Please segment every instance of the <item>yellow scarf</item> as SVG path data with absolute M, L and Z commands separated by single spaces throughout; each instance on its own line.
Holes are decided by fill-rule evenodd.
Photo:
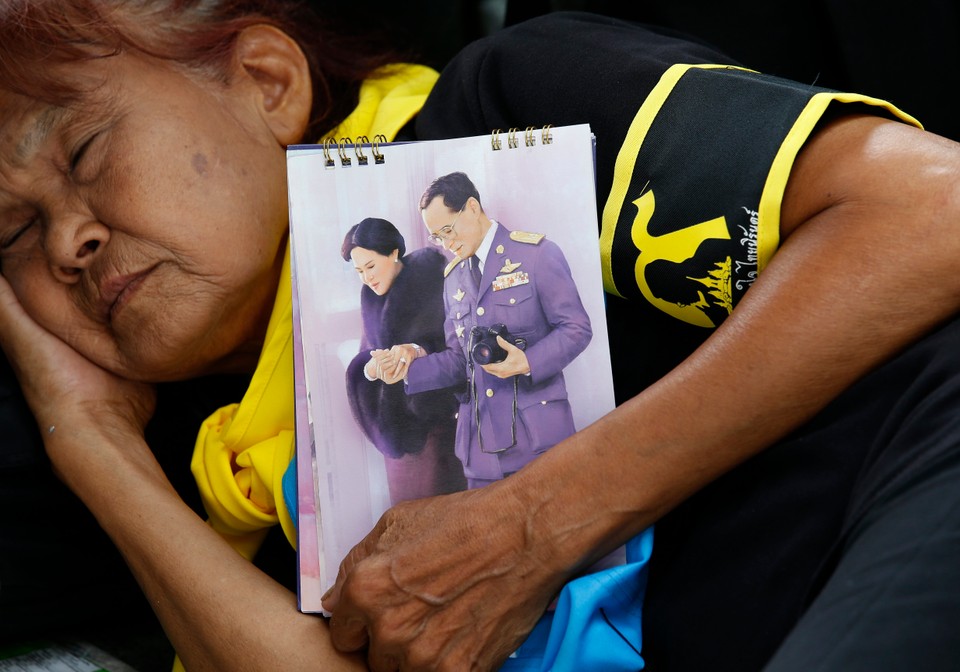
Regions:
M 268 528 L 279 522 L 291 544 L 296 548 L 296 528 L 283 501 L 281 480 L 295 453 L 291 283 L 288 247 L 275 304 L 258 364 L 249 387 L 240 403 L 227 406 L 214 413 L 201 425 L 191 465 L 211 525 L 248 559 L 252 559 Z M 434 70 L 423 66 L 401 64 L 385 68 L 361 87 L 358 107 L 329 135 L 334 138 L 383 135 L 392 141 L 400 129 L 418 113 L 438 76 Z
M 249 387 L 240 403 L 221 408 L 203 422 L 199 431 L 191 465 L 211 525 L 242 555 L 249 560 L 253 558 L 269 528 L 279 523 L 292 546 L 296 547 L 296 527 L 285 505 L 281 479 L 295 456 L 291 277 L 287 247 L 276 298 L 259 361 Z M 358 107 L 328 136 L 336 138 L 383 135 L 390 141 L 420 111 L 439 74 L 423 65 L 398 64 L 384 68 L 361 86 Z M 176 657 L 172 672 L 185 672 L 180 659 Z

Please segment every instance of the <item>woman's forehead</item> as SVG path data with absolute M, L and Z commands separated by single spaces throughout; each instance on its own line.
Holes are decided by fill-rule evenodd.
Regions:
M 63 108 L 41 102 L 24 96 L 0 89 L 0 166 L 15 168 L 22 168 L 29 162 L 52 133 L 60 126 L 67 111 Z
M 6 95 L 0 92 L 0 153 L 5 161 L 17 166 L 25 164 L 47 140 L 51 133 L 61 126 L 64 120 L 68 115 L 68 111 L 64 108 L 33 101 L 22 96 Z
M 351 251 L 351 256 L 356 260 L 361 260 L 368 261 L 368 260 L 386 256 L 374 250 L 357 245 Z
M 113 105 L 107 100 L 94 100 L 92 90 L 68 105 L 57 104 L 0 89 L 0 162 L 16 167 L 21 167 L 29 163 L 50 139 L 58 136 L 66 126 L 75 124 L 84 119 L 103 117 L 111 112 Z

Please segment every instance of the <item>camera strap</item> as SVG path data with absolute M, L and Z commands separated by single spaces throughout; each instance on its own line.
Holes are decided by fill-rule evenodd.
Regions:
M 495 454 L 503 452 L 517 445 L 517 426 L 518 404 L 518 387 L 519 385 L 518 376 L 513 376 L 513 392 L 511 426 L 511 433 L 512 443 L 506 447 L 489 451 L 485 450 L 483 440 L 481 428 L 481 420 L 479 404 L 481 395 L 477 394 L 474 366 L 471 363 L 471 382 L 470 386 L 474 409 L 474 416 L 476 427 L 478 444 L 481 452 L 489 454 Z
M 475 332 L 471 328 L 466 351 L 466 358 L 470 374 L 470 381 L 468 393 L 473 402 L 474 419 L 476 427 L 478 445 L 482 453 L 495 454 L 503 452 L 517 445 L 517 425 L 518 403 L 519 376 L 513 375 L 513 395 L 511 425 L 511 433 L 512 443 L 505 448 L 489 451 L 484 449 L 481 427 L 481 420 L 479 404 L 480 396 L 477 392 L 476 379 L 476 366 L 471 355 L 474 343 Z

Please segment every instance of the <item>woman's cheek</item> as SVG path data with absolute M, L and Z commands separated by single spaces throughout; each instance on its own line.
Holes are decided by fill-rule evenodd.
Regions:
M 46 313 L 55 312 L 57 303 L 56 298 L 58 291 L 57 284 L 44 263 L 39 262 L 37 257 L 36 256 L 5 259 L 3 265 L 3 273 L 24 309 L 36 320 L 41 323 L 46 321 L 44 317 Z

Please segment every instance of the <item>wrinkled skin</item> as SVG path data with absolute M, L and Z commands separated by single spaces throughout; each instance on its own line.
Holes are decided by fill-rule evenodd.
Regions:
M 125 55 L 92 61 L 76 78 L 91 91 L 81 105 L 68 110 L 0 91 L 0 259 L 4 275 L 31 317 L 92 361 L 127 378 L 152 381 L 186 378 L 212 370 L 249 368 L 256 355 L 275 292 L 286 233 L 284 154 L 272 136 L 251 132 L 257 116 L 236 90 L 218 91 L 148 59 Z
M 548 569 L 540 550 L 529 546 L 517 530 L 524 524 L 518 502 L 509 500 L 496 485 L 437 498 L 403 503 L 385 514 L 371 534 L 344 559 L 336 587 L 324 599 L 324 606 L 333 612 L 331 623 L 335 647 L 347 651 L 361 649 L 369 644 L 368 662 L 373 670 L 422 669 L 452 670 L 493 669 L 521 644 L 562 584 L 562 576 Z M 492 512 L 490 517 L 477 517 L 477 510 Z M 415 555 L 420 559 L 415 564 L 403 561 Z

